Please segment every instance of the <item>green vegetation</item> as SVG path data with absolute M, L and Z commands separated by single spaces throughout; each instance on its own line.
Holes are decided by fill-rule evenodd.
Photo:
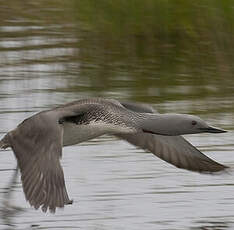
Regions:
M 113 79 L 124 78 L 126 82 L 122 84 L 128 84 L 134 88 L 137 92 L 144 90 L 141 94 L 146 94 L 149 89 L 153 87 L 167 88 L 179 85 L 188 85 L 192 86 L 189 93 L 192 96 L 202 96 L 220 92 L 230 94 L 234 85 L 233 80 L 234 67 L 233 69 L 234 53 L 234 2 L 229 0 L 227 1 L 213 0 L 197 1 L 175 0 L 145 0 L 147 1 L 135 0 L 125 1 L 123 0 L 113 1 L 102 0 L 98 1 L 92 0 L 85 1 L 75 1 L 74 14 L 79 21 L 82 22 L 83 28 L 87 31 L 85 39 L 81 43 L 79 47 L 81 48 L 80 58 L 88 61 L 82 65 L 82 74 L 89 77 L 94 80 L 97 76 L 113 83 Z M 89 68 L 90 62 L 94 64 L 92 68 Z M 121 82 L 119 87 L 122 87 Z
M 155 97 L 165 100 L 183 99 L 186 94 L 193 98 L 204 98 L 208 96 L 229 96 L 233 94 L 234 83 L 233 79 L 234 67 L 234 2 L 230 0 L 205 0 L 201 1 L 193 0 L 189 1 L 185 0 L 89 0 L 50 1 L 46 0 L 20 2 L 13 0 L 5 3 L 7 7 L 0 9 L 0 26 L 16 24 L 22 26 L 39 26 L 38 29 L 29 29 L 11 33 L 2 31 L 0 35 L 1 39 L 22 37 L 25 41 L 29 40 L 34 36 L 40 36 L 48 40 L 48 44 L 36 46 L 26 45 L 20 48 L 11 48 L 11 50 L 24 49 L 45 51 L 49 48 L 70 48 L 74 51 L 60 58 L 52 57 L 29 59 L 24 59 L 24 63 L 41 63 L 50 64 L 55 62 L 64 65 L 67 71 L 67 81 L 69 90 L 91 92 L 98 96 L 108 92 L 122 92 L 135 100 L 155 101 Z M 55 38 L 65 42 L 51 44 L 51 40 Z M 74 41 L 66 42 L 68 38 Z

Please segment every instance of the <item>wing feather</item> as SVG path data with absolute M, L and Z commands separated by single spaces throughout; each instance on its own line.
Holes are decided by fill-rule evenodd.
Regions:
M 43 211 L 47 211 L 48 208 L 51 212 L 55 212 L 56 207 L 62 207 L 71 202 L 68 197 L 65 185 L 63 170 L 60 164 L 60 158 L 62 154 L 62 143 L 63 129 L 62 127 L 50 112 L 42 112 L 26 120 L 22 123 L 14 130 L 9 134 L 11 146 L 16 156 L 21 173 L 21 178 L 26 200 L 37 209 L 41 206 Z
M 147 133 L 138 133 L 136 134 L 122 134 L 116 135 L 119 137 L 136 146 L 151 152 L 156 156 L 169 163 L 179 168 L 205 173 L 222 171 L 228 167 L 217 162 L 213 160 L 205 155 L 192 145 L 185 139 L 181 136 L 169 136 L 159 135 Z M 128 109 L 136 112 L 151 113 L 155 113 L 154 109 L 148 105 L 129 102 L 121 104 Z
M 226 169 L 227 167 L 213 160 L 202 153 L 188 142 L 181 136 L 166 136 L 144 133 L 140 133 L 138 134 L 124 134 L 116 135 L 121 138 L 136 146 L 151 152 L 156 156 L 169 163 L 174 165 L 179 168 L 206 173 L 211 172 L 217 172 Z

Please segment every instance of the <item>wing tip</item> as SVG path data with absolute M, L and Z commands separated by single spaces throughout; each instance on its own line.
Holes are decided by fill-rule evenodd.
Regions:
M 206 174 L 217 175 L 226 174 L 230 174 L 230 167 L 228 167 L 228 166 L 217 163 L 218 164 L 219 164 L 218 166 L 214 167 L 212 171 L 203 171 L 200 173 Z
M 220 164 L 216 162 L 214 163 L 216 164 L 211 165 L 210 164 L 208 168 L 202 168 L 204 167 L 198 168 L 200 167 L 196 168 L 185 168 L 177 166 L 176 167 L 187 170 L 198 173 L 202 174 L 217 175 L 226 174 L 230 174 L 230 167 L 229 167 L 225 165 Z
M 74 201 L 72 200 L 74 199 L 69 200 L 71 199 L 68 200 L 61 205 L 50 205 L 45 203 L 41 204 L 35 204 L 31 202 L 28 200 L 31 206 L 36 210 L 39 210 L 37 209 L 41 208 L 42 212 L 46 213 L 48 211 L 53 214 L 55 214 L 57 208 L 62 209 L 64 209 L 65 205 L 72 205 Z

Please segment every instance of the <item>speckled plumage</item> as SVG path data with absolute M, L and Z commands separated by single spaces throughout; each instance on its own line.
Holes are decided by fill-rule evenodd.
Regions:
M 54 213 L 57 208 L 72 203 L 68 196 L 64 179 L 63 170 L 60 164 L 60 158 L 62 155 L 62 147 L 79 143 L 104 134 L 111 134 L 121 138 L 136 146 L 147 150 L 164 160 L 180 168 L 201 172 L 215 172 L 224 170 L 227 167 L 214 161 L 203 154 L 179 135 L 184 134 L 204 132 L 224 132 L 223 130 L 217 129 L 209 126 L 199 118 L 191 115 L 165 115 L 155 114 L 154 110 L 148 105 L 132 103 L 121 103 L 115 100 L 111 100 L 96 98 L 84 99 L 60 106 L 53 109 L 41 112 L 25 120 L 13 130 L 7 133 L 5 137 L 0 141 L 0 147 L 3 148 L 11 147 L 16 157 L 21 174 L 22 183 L 25 195 L 30 204 L 36 208 L 41 207 L 43 211 L 49 210 Z

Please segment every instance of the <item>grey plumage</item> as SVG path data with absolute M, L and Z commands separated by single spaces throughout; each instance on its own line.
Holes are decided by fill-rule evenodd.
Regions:
M 15 129 L 9 132 L 0 142 L 0 147 L 4 148 L 11 147 L 16 157 L 21 173 L 21 178 L 25 196 L 29 203 L 37 209 L 41 207 L 43 211 L 49 210 L 54 213 L 57 208 L 72 203 L 68 196 L 66 189 L 63 172 L 60 162 L 62 154 L 62 147 L 65 146 L 79 143 L 104 134 L 110 134 L 115 135 L 125 140 L 134 145 L 147 150 L 164 160 L 180 168 L 201 172 L 214 172 L 223 170 L 227 167 L 214 161 L 203 154 L 179 135 L 188 133 L 211 132 L 222 132 L 224 131 L 209 126 L 199 118 L 191 115 L 165 115 L 155 114 L 153 109 L 149 106 L 141 104 L 129 103 L 121 103 L 115 100 L 109 100 L 97 98 L 91 98 L 73 102 L 47 111 L 41 112 L 25 120 Z
M 122 134 L 116 135 L 119 137 L 138 147 L 142 148 L 151 152 L 156 156 L 167 162 L 172 164 L 179 168 L 181 168 L 202 173 L 209 173 L 221 171 L 227 167 L 211 159 L 202 153 L 196 148 L 187 141 L 181 136 L 169 136 L 161 135 L 146 133 L 139 133 L 135 134 Z M 148 105 L 131 103 L 122 103 L 124 107 L 140 112 L 153 113 L 157 112 L 153 108 Z

